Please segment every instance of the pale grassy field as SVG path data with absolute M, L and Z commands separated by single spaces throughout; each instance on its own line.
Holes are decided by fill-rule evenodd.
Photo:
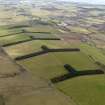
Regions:
M 0 26 L 0 36 L 11 35 L 11 34 L 15 35 L 15 33 L 17 33 L 21 32 L 21 29 L 12 29 L 14 30 L 10 29 L 2 28 Z
M 105 20 L 96 18 L 90 18 L 92 17 L 88 18 L 84 21 L 87 23 L 94 24 L 103 24 L 105 21 Z
M 73 32 L 81 34 L 90 34 L 92 32 L 87 29 L 82 27 L 78 27 L 74 26 L 76 27 L 68 27 L 68 30 L 69 28 L 71 32 Z
M 54 41 L 40 40 L 34 40 L 36 41 L 31 41 L 19 44 L 12 46 L 11 46 L 4 48 L 7 53 L 13 58 L 24 55 L 29 54 L 35 52 L 41 51 L 42 50 L 41 47 L 43 45 L 45 45 L 49 48 L 72 48 L 74 47 L 70 45 L 63 41 L 58 40 Z
M 16 42 L 21 41 L 27 40 L 31 38 L 30 37 L 25 35 L 26 34 L 18 34 L 16 35 L 15 35 L 3 37 L 0 38 L 0 45 L 3 45 Z
M 35 25 L 37 26 L 26 28 L 25 29 L 26 31 L 31 32 L 35 32 L 38 33 L 36 32 L 48 33 L 46 32 L 53 33 L 57 33 L 59 31 L 57 29 L 48 25 L 42 26 L 44 25 Z

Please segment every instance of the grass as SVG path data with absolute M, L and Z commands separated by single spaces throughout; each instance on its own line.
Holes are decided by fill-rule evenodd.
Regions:
M 3 45 L 16 42 L 20 41 L 24 41 L 25 40 L 30 39 L 28 35 L 27 37 L 25 34 L 18 34 L 16 35 L 3 37 L 0 38 L 0 45 Z
M 97 61 L 103 64 L 105 64 L 105 56 L 100 49 L 97 49 L 96 47 L 88 45 L 89 44 L 81 44 L 80 47 L 85 54 L 92 56 L 92 59 L 93 57 L 94 61 Z
M 24 66 L 29 69 L 32 73 L 40 77 L 44 77 L 45 78 L 50 79 L 54 77 L 59 76 L 63 74 L 66 74 L 67 72 L 63 67 L 62 63 L 57 59 L 56 58 L 53 54 L 47 54 L 45 55 L 40 56 L 36 57 L 35 57 L 22 61 L 21 61 L 18 63 Z
M 67 95 L 74 100 L 74 102 L 78 103 L 78 105 L 104 105 L 105 101 L 104 98 L 105 100 L 105 75 L 98 75 L 94 76 L 91 76 L 79 77 L 67 80 L 63 82 L 61 82 L 57 84 L 56 85 L 57 88 L 65 94 Z
M 28 68 L 32 73 L 41 77 L 43 77 L 49 79 L 53 78 L 57 76 L 63 75 L 64 74 L 68 72 L 64 69 L 64 66 L 63 68 L 64 64 L 69 64 L 78 70 L 87 70 L 91 69 L 89 70 L 97 69 L 98 67 L 98 66 L 94 64 L 94 62 L 85 55 L 83 53 L 79 52 L 62 52 L 60 53 L 50 53 L 43 55 L 35 57 L 20 61 L 18 63 L 26 68 Z
M 68 63 L 69 64 L 78 70 L 89 70 L 90 68 L 90 70 L 98 68 L 98 66 L 94 64 L 94 61 L 92 60 L 87 56 L 83 53 L 81 52 L 74 52 L 64 53 L 60 52 L 62 53 L 54 53 L 55 57 L 59 59 L 62 63 L 63 64 L 67 64 Z
M 81 27 L 71 27 L 69 28 L 71 32 L 79 33 L 84 34 L 90 34 L 91 33 L 88 29 Z
M 77 45 L 77 44 L 74 45 L 74 47 L 76 47 L 81 49 L 81 52 L 82 52 L 85 54 L 89 57 L 90 57 L 91 60 L 93 60 L 94 62 L 97 61 L 100 62 L 100 63 L 105 64 L 105 55 L 104 55 L 104 51 L 102 51 L 101 49 L 99 49 L 93 46 L 85 43 L 81 43 Z M 91 57 L 90 57 L 91 56 Z
M 95 64 L 95 60 L 105 65 L 105 53 L 101 51 L 101 50 L 87 44 L 80 43 L 79 38 L 82 40 L 82 35 L 87 35 L 87 37 L 83 36 L 83 38 L 87 39 L 91 38 L 91 40 L 98 39 L 99 38 L 92 34 L 96 34 L 100 37 L 99 39 L 102 44 L 101 39 L 104 39 L 104 30 L 100 30 L 101 26 L 97 24 L 105 24 L 104 15 L 104 9 L 95 6 L 87 5 L 81 5 L 65 3 L 56 2 L 52 3 L 47 0 L 48 2 L 47 4 L 43 2 L 41 6 L 36 3 L 29 6 L 25 5 L 19 5 L 19 7 L 13 7 L 5 5 L 3 9 L 1 5 L 0 16 L 0 23 L 3 24 L 8 24 L 8 25 L 12 24 L 14 27 L 14 29 L 4 28 L 0 28 L 0 36 L 4 36 L 6 37 L 0 37 L 0 45 L 2 45 L 25 40 L 30 39 L 28 35 L 33 36 L 36 38 L 57 38 L 59 32 L 59 36 L 63 38 L 63 34 L 65 36 L 64 41 L 60 41 L 34 40 L 6 47 L 3 48 L 11 58 L 13 58 L 27 54 L 28 54 L 42 50 L 40 46 L 45 45 L 51 48 L 72 48 L 76 47 L 81 49 L 81 52 L 66 52 L 50 53 L 34 57 L 17 62 L 19 64 L 26 68 L 31 73 L 25 72 L 13 78 L 1 79 L 1 95 L 4 97 L 0 96 L 0 105 L 4 104 L 3 98 L 6 98 L 6 104 L 11 105 L 74 105 L 72 102 L 68 102 L 69 99 L 76 103 L 75 105 L 100 105 L 105 105 L 105 75 L 85 76 L 78 77 L 74 78 L 55 84 L 55 87 L 53 88 L 46 79 L 51 79 L 58 76 L 68 73 L 69 72 L 63 68 L 64 64 L 68 64 L 70 65 L 79 71 L 84 70 L 92 70 L 100 68 L 99 66 Z M 20 74 L 19 67 L 14 64 L 10 60 L 6 55 L 2 56 L 2 50 L 0 53 L 0 77 L 4 76 L 8 74 Z M 14 35 L 16 33 L 21 32 L 21 28 L 31 33 Z M 31 27 L 18 27 L 21 24 L 31 25 Z M 69 29 L 71 33 L 64 28 L 63 29 L 63 25 Z M 68 45 L 66 42 L 66 38 L 70 38 L 68 39 Z M 52 27 L 56 25 L 60 27 Z M 12 35 L 14 36 L 5 36 L 6 35 Z M 72 37 L 73 35 L 78 38 Z M 27 16 L 21 16 L 25 14 Z M 72 46 L 73 43 L 76 46 Z M 68 35 L 71 37 L 66 37 Z M 103 33 L 103 36 L 100 34 Z M 52 22 L 52 24 L 48 23 Z M 79 43 L 80 45 L 76 45 Z M 104 42 L 103 45 L 104 47 Z
M 50 48 L 67 48 L 72 47 L 65 42 L 58 40 L 54 41 L 40 40 L 34 40 L 36 41 L 31 41 L 19 44 L 12 46 L 11 46 L 4 48 L 7 53 L 13 58 L 18 57 L 16 56 L 20 56 L 34 52 L 37 52 L 41 50 L 41 46 L 44 45 L 48 46 Z
M 33 16 L 42 17 L 40 18 L 44 17 L 43 18 L 50 16 L 48 15 L 52 15 L 51 14 L 49 11 L 41 9 L 32 9 L 31 12 Z
M 14 16 L 13 21 L 18 23 L 19 21 L 20 23 L 24 21 L 28 21 L 29 19 L 29 18 L 25 16 L 19 16 L 21 15 L 15 17 Z
M 14 30 L 10 29 L 11 30 L 7 29 L 0 28 L 0 36 L 10 35 L 13 34 L 21 32 L 21 30 L 19 29 L 12 29 Z
M 57 38 L 59 37 L 55 34 L 47 33 L 30 33 L 30 36 L 34 36 L 36 38 Z
M 44 25 L 46 26 L 42 25 L 35 25 L 37 26 L 26 28 L 25 29 L 26 31 L 31 32 L 35 32 L 38 33 L 36 32 L 48 33 L 46 32 L 51 33 L 58 33 L 58 30 L 56 28 L 52 27 L 49 25 Z
M 103 24 L 105 21 L 105 20 L 100 19 L 96 18 L 90 18 L 92 17 L 88 18 L 84 21 L 87 23 L 96 24 Z

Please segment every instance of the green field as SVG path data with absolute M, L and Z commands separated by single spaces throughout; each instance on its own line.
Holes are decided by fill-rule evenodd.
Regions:
M 64 69 L 64 66 L 63 68 L 64 64 L 69 64 L 75 68 L 75 69 L 80 70 L 93 70 L 99 68 L 95 63 L 94 65 L 94 62 L 85 55 L 83 53 L 79 52 L 60 52 L 58 53 L 50 53 L 38 56 L 24 60 L 18 62 L 18 63 L 26 68 L 28 68 L 32 73 L 44 78 L 50 79 L 55 77 L 58 76 L 62 75 L 66 73 L 68 72 Z
M 16 42 L 21 41 L 27 40 L 31 38 L 30 37 L 25 35 L 26 34 L 18 34 L 16 35 L 15 35 L 3 37 L 0 38 L 0 45 L 3 45 Z
M 61 82 L 57 84 L 56 85 L 57 88 L 65 94 L 69 96 L 75 103 L 79 103 L 76 105 L 104 105 L 105 101 L 105 75 L 98 75 L 94 76 L 91 76 L 79 77 L 71 79 Z
M 82 44 L 79 46 L 86 55 L 88 55 L 93 56 L 91 57 L 95 60 L 93 61 L 97 61 L 103 64 L 105 64 L 105 56 L 100 49 L 97 49 L 96 47 L 88 45 L 89 44 Z
M 105 105 L 105 5 L 97 5 L 85 3 L 75 2 L 76 0 L 69 2 L 69 0 L 0 0 L 0 105 Z
M 27 54 L 34 53 L 32 52 L 37 52 L 42 50 L 41 47 L 43 45 L 45 45 L 49 47 L 50 48 L 67 48 L 74 47 L 67 44 L 68 43 L 58 40 L 54 41 L 40 40 L 34 40 L 36 41 L 31 41 L 19 44 L 12 46 L 11 46 L 4 48 L 7 53 L 13 58 Z
M 12 29 L 0 28 L 0 36 L 2 36 L 14 34 L 14 36 L 16 32 L 17 33 L 21 32 L 21 29 Z

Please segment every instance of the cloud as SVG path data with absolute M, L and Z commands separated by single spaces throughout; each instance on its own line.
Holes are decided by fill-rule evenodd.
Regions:
M 105 0 L 56 0 L 59 1 L 64 1 L 77 2 L 86 3 L 99 4 L 104 4 L 105 6 Z

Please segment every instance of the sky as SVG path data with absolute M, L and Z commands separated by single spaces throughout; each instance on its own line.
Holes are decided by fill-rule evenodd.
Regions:
M 89 4 L 90 3 L 90 4 L 102 4 L 105 5 L 105 0 L 57 0 L 57 1 L 70 1 L 70 2 L 81 2 L 81 3 L 88 3 Z M 21 1 L 21 2 L 27 2 L 29 3 L 33 1 L 35 2 L 35 1 L 41 1 L 41 0 L 0 0 L 0 2 L 12 2 L 12 3 L 17 3 Z M 52 0 L 53 2 L 54 0 Z M 43 0 L 42 0 L 43 1 Z M 46 0 L 45 1 L 46 1 Z
M 79 2 L 84 3 L 97 4 L 101 4 L 105 5 L 105 0 L 57 0 L 60 1 L 68 1 Z

